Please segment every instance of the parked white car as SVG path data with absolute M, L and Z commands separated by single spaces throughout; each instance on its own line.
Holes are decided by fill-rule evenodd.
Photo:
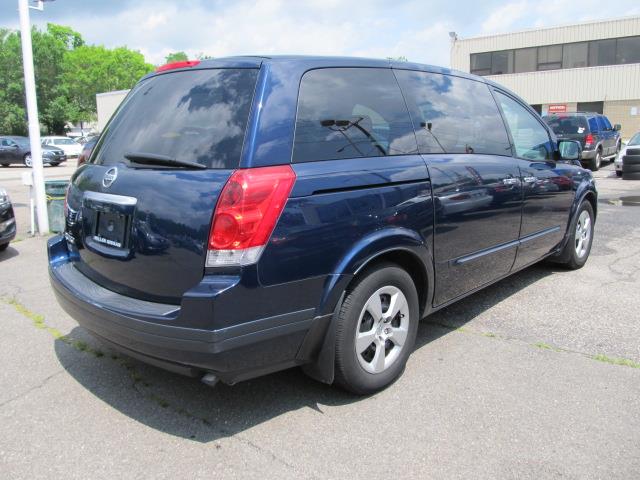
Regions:
M 43 145 L 47 145 L 55 147 L 62 149 L 68 158 L 77 158 L 80 154 L 82 150 L 82 145 L 70 138 L 62 136 L 46 136 L 41 138 L 41 142 Z
M 629 147 L 640 148 L 640 132 L 636 132 L 627 143 L 623 145 L 621 149 L 618 153 L 616 157 L 614 162 L 616 174 L 618 177 L 622 177 L 622 159 L 626 152 Z

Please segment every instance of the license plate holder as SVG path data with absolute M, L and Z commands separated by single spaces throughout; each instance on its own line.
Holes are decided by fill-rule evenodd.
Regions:
M 93 236 L 93 240 L 98 243 L 115 248 L 125 248 L 126 234 L 129 221 L 128 216 L 118 212 L 111 212 L 97 211 L 96 225 L 96 229 Z

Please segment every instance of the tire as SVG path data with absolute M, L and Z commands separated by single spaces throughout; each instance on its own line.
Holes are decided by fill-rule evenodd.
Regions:
M 622 170 L 623 174 L 630 173 L 636 173 L 640 172 L 640 164 L 635 164 L 628 165 L 630 164 L 623 163 Z
M 56 167 L 61 163 L 57 162 L 51 162 L 50 165 L 52 167 Z
M 347 292 L 344 300 L 337 314 L 335 354 L 335 383 L 347 391 L 360 395 L 368 395 L 383 389 L 395 381 L 403 372 L 408 358 L 414 346 L 419 320 L 418 294 L 411 276 L 403 269 L 392 263 L 383 263 L 366 271 Z M 392 307 L 386 302 L 397 302 L 397 314 L 392 318 L 387 314 Z M 360 334 L 360 341 L 355 340 Z
M 622 171 L 618 170 L 616 170 L 616 173 L 617 177 L 622 177 L 623 173 Z
M 26 153 L 23 158 L 23 162 L 26 167 L 32 167 L 32 158 L 30 153 Z
M 623 165 L 640 165 L 640 155 L 624 155 L 622 159 Z
M 588 165 L 589 169 L 592 171 L 598 171 L 602 163 L 602 156 L 601 151 L 602 150 L 598 149 L 594 158 L 589 160 Z
M 5 244 L 0 245 L 0 252 L 4 251 L 9 247 L 9 243 L 5 243 Z
M 593 241 L 594 223 L 594 214 L 592 204 L 587 200 L 583 200 L 569 226 L 570 232 L 568 241 L 561 253 L 556 257 L 551 259 L 554 263 L 559 264 L 568 269 L 573 270 L 579 269 L 583 267 L 588 259 Z M 588 231 L 588 236 L 585 240 L 584 229 L 584 224 L 587 216 L 589 220 Z M 578 229 L 579 224 L 582 226 Z
M 5 168 L 10 166 L 9 165 L 8 163 L 4 163 L 0 165 L 3 167 Z
M 629 149 L 629 147 L 626 152 L 628 154 L 626 155 L 635 156 L 640 156 L 640 148 L 633 148 Z
M 623 173 L 622 179 L 625 180 L 640 180 L 640 173 Z

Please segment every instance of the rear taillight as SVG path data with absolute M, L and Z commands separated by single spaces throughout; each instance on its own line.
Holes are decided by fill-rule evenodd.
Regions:
M 87 159 L 90 154 L 90 150 L 85 148 L 83 148 L 79 156 L 78 155 L 77 165 L 78 167 L 86 163 Z
M 289 165 L 236 170 L 226 183 L 220 195 L 214 214 L 208 242 L 207 266 L 212 267 L 245 265 L 257 262 L 265 246 L 268 241 L 288 198 L 295 181 L 295 174 Z
M 591 146 L 594 142 L 594 138 L 592 134 L 590 133 L 585 136 L 585 147 L 587 147 Z

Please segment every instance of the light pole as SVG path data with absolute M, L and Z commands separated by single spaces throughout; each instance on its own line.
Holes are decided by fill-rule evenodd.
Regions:
M 21 34 L 22 51 L 25 87 L 30 145 L 31 149 L 32 171 L 37 213 L 38 230 L 41 236 L 49 233 L 49 226 L 44 185 L 44 178 L 39 120 L 37 106 L 37 101 L 35 84 L 29 11 L 29 0 L 18 0 Z M 37 9 L 42 10 L 42 1 L 39 1 Z

